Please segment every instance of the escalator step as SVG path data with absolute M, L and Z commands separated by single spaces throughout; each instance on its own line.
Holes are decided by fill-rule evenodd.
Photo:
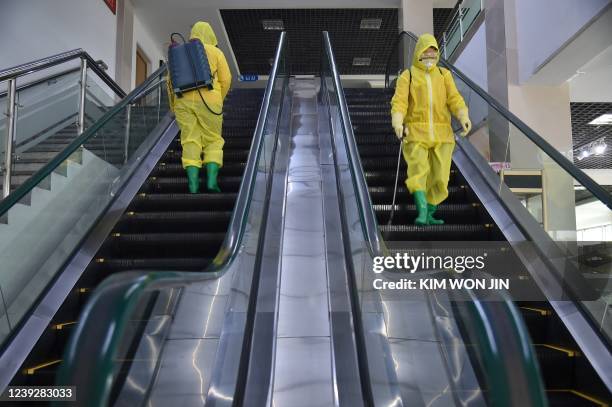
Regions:
M 385 144 L 394 145 L 395 147 L 396 155 L 399 148 L 399 144 L 391 128 L 386 132 L 378 134 L 369 134 L 355 133 L 355 139 L 357 143 L 360 150 L 362 150 L 362 146 L 365 147 L 371 145 Z
M 371 125 L 363 123 L 355 126 L 353 123 L 353 129 L 356 135 L 372 134 L 376 135 L 387 134 L 393 134 L 393 129 L 388 125 Z
M 226 137 L 223 148 L 225 153 L 225 151 L 241 149 L 247 150 L 250 148 L 252 141 L 252 134 L 242 137 Z M 180 139 L 176 138 L 171 142 L 170 147 L 176 149 L 181 147 Z
M 368 186 L 374 187 L 375 186 L 386 186 L 390 184 L 393 185 L 395 178 L 395 172 L 380 170 L 365 170 L 364 173 Z M 451 170 L 449 182 L 449 186 L 457 185 L 455 183 L 457 179 L 457 173 L 455 170 Z M 400 165 L 400 173 L 398 183 L 403 181 L 405 179 L 406 169 L 405 165 Z
M 361 162 L 363 166 L 364 170 L 368 171 L 381 170 L 388 170 L 394 177 L 397 166 L 397 149 L 395 149 L 395 157 L 392 159 L 386 159 L 374 158 L 361 154 Z M 400 162 L 400 171 L 405 174 L 406 168 L 406 163 L 402 160 Z M 453 164 L 450 169 L 456 169 Z
M 167 194 L 151 194 L 141 193 L 136 196 L 131 203 L 129 210 L 136 211 L 145 211 L 149 210 L 156 211 L 168 210 L 181 211 L 196 211 L 205 208 L 209 210 L 232 210 L 238 193 L 221 192 L 223 193 L 209 193 L 191 194 L 187 193 Z
M 454 241 L 465 240 L 480 241 L 491 240 L 491 228 L 487 225 L 461 224 L 463 225 L 443 224 L 445 225 L 428 225 L 424 226 L 408 225 L 379 225 L 379 228 L 385 240 L 394 241 Z
M 114 258 L 104 259 L 95 264 L 98 268 L 108 272 L 114 272 L 126 270 L 173 270 L 196 271 L 201 271 L 209 265 L 212 261 L 213 257 L 187 257 L 183 258 L 177 257 L 172 258 Z
M 523 317 L 523 319 L 527 327 L 533 343 L 546 343 L 548 340 L 548 335 L 550 319 L 550 315 L 543 315 L 543 313 L 550 312 L 539 308 L 525 307 L 521 306 L 519 309 Z
M 368 187 L 373 203 L 378 204 L 391 204 L 393 197 L 393 187 L 391 186 L 379 187 Z M 448 189 L 449 195 L 445 203 L 465 203 L 468 199 L 468 189 L 460 186 L 449 186 Z M 400 185 L 397 190 L 396 202 L 402 204 L 406 202 L 413 203 L 413 198 L 409 193 L 407 189 L 404 185 Z
M 145 182 L 141 188 L 141 192 L 169 193 L 188 192 L 186 175 L 180 177 L 149 177 Z M 218 179 L 218 183 L 221 190 L 234 192 L 238 191 L 242 177 L 225 176 L 221 175 Z M 200 172 L 200 184 L 202 189 L 205 189 L 206 182 L 205 173 Z
M 229 151 L 224 151 L 224 161 L 243 162 L 247 162 L 249 150 L 231 150 Z M 162 156 L 161 160 L 166 162 L 173 161 L 180 162 L 181 158 L 181 153 L 180 149 L 176 150 L 169 150 L 165 152 Z
M 571 388 L 575 380 L 574 376 L 575 370 L 575 357 L 564 351 L 556 349 L 540 344 L 536 344 L 535 348 L 540 366 L 542 375 L 547 389 L 564 389 Z
M 156 166 L 151 173 L 151 176 L 172 176 L 176 177 L 181 176 L 185 176 L 185 171 L 181 163 L 163 163 Z M 220 175 L 225 176 L 241 176 L 247 163 L 233 163 L 224 163 L 223 167 L 220 170 Z
M 162 256 L 167 257 L 183 257 L 214 256 L 218 250 L 225 236 L 225 232 L 197 233 L 153 233 L 131 234 L 115 234 L 103 244 L 103 250 L 110 249 L 113 256 L 126 257 L 145 257 L 154 255 L 158 257 Z
M 599 401 L 585 394 L 573 391 L 569 389 L 562 390 L 547 390 L 547 395 L 550 407 L 598 407 L 609 406 L 609 404 L 603 401 Z
M 128 212 L 123 215 L 119 223 L 115 228 L 116 232 L 125 233 L 178 232 L 223 232 L 227 229 L 232 213 L 228 211 L 186 212 L 144 212 L 140 213 Z
M 456 224 L 483 223 L 484 218 L 481 213 L 481 208 L 479 204 L 448 204 L 444 203 L 439 206 L 435 216 L 441 218 L 448 224 Z M 395 204 L 395 214 L 394 212 L 393 223 L 398 224 L 405 224 L 412 223 L 417 214 L 416 207 L 414 204 Z M 379 224 L 387 224 L 391 213 L 391 205 L 373 205 Z

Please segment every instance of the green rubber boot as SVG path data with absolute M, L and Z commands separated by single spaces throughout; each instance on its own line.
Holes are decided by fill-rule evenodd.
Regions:
M 415 191 L 413 195 L 414 196 L 414 200 L 418 214 L 417 218 L 415 218 L 414 223 L 416 225 L 426 225 L 427 223 L 428 212 L 427 209 L 427 203 L 424 191 Z
M 207 187 L 208 191 L 215 192 L 221 192 L 217 182 L 217 178 L 220 166 L 216 163 L 211 162 L 206 164 L 207 176 Z
M 441 225 L 445 222 L 441 219 L 437 219 L 433 217 L 433 215 L 436 211 L 437 209 L 437 205 L 427 204 L 427 224 L 432 225 Z
M 200 168 L 193 166 L 188 166 L 185 168 L 186 170 L 188 182 L 188 186 L 190 193 L 194 194 L 199 192 L 199 176 Z

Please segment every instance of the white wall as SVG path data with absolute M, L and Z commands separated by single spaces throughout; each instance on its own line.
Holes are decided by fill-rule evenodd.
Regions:
M 528 80 L 538 67 L 548 59 L 583 28 L 586 24 L 596 16 L 609 4 L 611 0 L 514 0 L 515 8 L 518 59 L 518 74 L 519 83 L 523 83 Z
M 134 26 L 132 54 L 132 65 L 131 88 L 135 88 L 136 74 L 136 51 L 138 47 L 150 61 L 148 68 L 149 75 L 159 68 L 159 60 L 166 60 L 166 54 L 164 50 L 164 44 L 158 43 L 148 29 L 142 22 L 138 15 L 134 14 Z
M 572 102 L 612 102 L 612 82 L 610 74 L 612 70 L 612 46 L 610 46 L 591 61 L 579 69 L 580 73 L 575 75 L 570 81 L 570 97 Z M 612 37 L 608 40 L 612 43 Z
M 399 21 L 400 29 L 407 31 L 411 31 L 417 35 L 420 35 L 424 33 L 429 33 L 433 34 L 433 0 L 400 0 Z
M 483 22 L 470 40 L 454 63 L 455 66 L 464 73 L 477 84 L 485 90 L 487 90 L 487 69 L 486 46 L 486 29 L 485 22 Z
M 0 69 L 6 68 L 77 48 L 83 48 L 95 59 L 102 59 L 109 67 L 108 74 L 114 78 L 116 39 L 116 17 L 102 0 L 0 0 Z

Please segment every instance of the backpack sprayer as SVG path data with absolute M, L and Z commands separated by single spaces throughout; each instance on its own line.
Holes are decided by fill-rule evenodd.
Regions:
M 216 115 L 222 115 L 224 112 L 214 112 L 208 105 L 201 94 L 200 89 L 204 87 L 209 90 L 213 90 L 213 78 L 211 74 L 210 67 L 204 46 L 201 41 L 195 38 L 187 42 L 181 33 L 171 33 L 171 43 L 168 49 L 168 64 L 173 91 L 180 99 L 186 91 L 196 90 L 207 109 L 212 113 Z M 182 39 L 182 44 L 174 40 L 174 35 L 178 35 Z

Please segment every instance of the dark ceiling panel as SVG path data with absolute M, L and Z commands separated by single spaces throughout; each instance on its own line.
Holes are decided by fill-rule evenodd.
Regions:
M 249 9 L 233 10 L 220 10 L 241 74 L 268 74 L 280 32 L 263 30 L 262 20 L 282 20 L 284 28 L 287 32 L 292 74 L 318 74 L 321 55 L 321 32 L 325 30 L 329 31 L 340 74 L 380 74 L 384 73 L 387 56 L 398 32 L 398 9 Z M 363 18 L 381 19 L 381 27 L 377 30 L 359 28 Z M 353 58 L 370 58 L 370 66 L 353 66 Z
M 574 162 L 579 168 L 586 169 L 608 169 L 612 168 L 612 125 L 603 125 L 599 126 L 587 124 L 604 113 L 612 114 L 612 103 L 570 103 L 573 142 L 574 150 Z M 595 155 L 579 160 L 576 158 L 578 148 L 602 137 L 605 136 L 605 141 L 608 145 L 606 151 L 601 155 Z

